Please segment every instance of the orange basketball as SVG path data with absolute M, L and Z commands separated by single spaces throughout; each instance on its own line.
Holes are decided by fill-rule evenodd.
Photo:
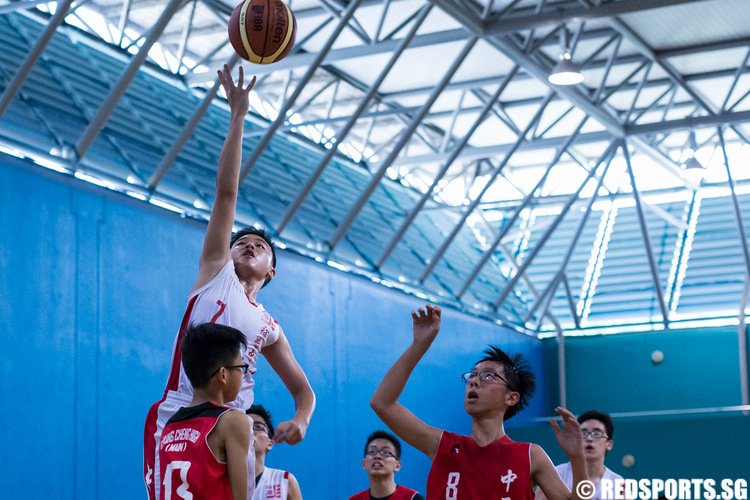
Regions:
M 229 37 L 233 47 L 240 57 L 256 64 L 269 64 L 280 60 L 288 54 L 294 44 L 296 32 L 296 21 L 293 13 L 289 7 L 280 0 L 246 0 L 236 6 L 230 18 L 228 29 Z

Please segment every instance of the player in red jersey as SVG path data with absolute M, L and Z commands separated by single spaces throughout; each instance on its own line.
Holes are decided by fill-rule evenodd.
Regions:
M 535 444 L 513 442 L 504 432 L 503 422 L 525 408 L 536 387 L 535 378 L 520 355 L 509 356 L 499 348 L 491 347 L 485 351 L 486 355 L 463 377 L 466 383 L 464 407 L 473 420 L 471 436 L 461 436 L 427 425 L 398 402 L 412 371 L 435 339 L 440 328 L 441 312 L 439 307 L 429 305 L 413 313 L 413 342 L 385 375 L 371 399 L 371 406 L 386 425 L 405 441 L 427 455 L 433 462 L 428 478 L 426 500 L 534 500 L 533 488 L 539 486 L 549 500 L 581 500 L 575 492 L 578 483 L 587 479 L 580 426 L 573 415 L 564 408 L 555 409 L 565 422 L 562 430 L 554 420 L 550 421 L 559 444 L 571 462 L 574 479 L 573 493 L 565 486 L 544 450 Z
M 250 426 L 246 414 L 222 405 L 237 398 L 242 382 L 242 375 L 249 366 L 242 363 L 241 348 L 246 346 L 245 336 L 238 330 L 227 326 L 207 323 L 188 328 L 181 346 L 183 364 L 194 390 L 190 405 L 177 411 L 164 427 L 159 445 L 159 452 L 162 482 L 159 486 L 162 498 L 200 498 L 206 500 L 237 500 L 247 498 L 247 457 L 250 439 Z
M 348 500 L 424 500 L 422 496 L 415 490 L 396 484 L 394 475 L 401 467 L 400 457 L 401 453 L 401 444 L 395 436 L 384 431 L 375 431 L 367 439 L 364 451 L 364 458 L 362 462 L 362 467 L 368 473 L 370 487 L 351 496 Z

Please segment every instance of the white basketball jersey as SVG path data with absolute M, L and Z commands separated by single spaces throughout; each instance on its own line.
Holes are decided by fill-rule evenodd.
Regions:
M 189 301 L 183 324 L 186 325 L 210 322 L 230 326 L 239 330 L 246 336 L 247 348 L 242 354 L 242 363 L 248 363 L 250 368 L 244 378 L 241 389 L 236 399 L 226 405 L 244 411 L 253 404 L 253 375 L 256 371 L 257 355 L 264 346 L 275 343 L 279 336 L 279 325 L 265 310 L 262 305 L 251 301 L 235 272 L 234 262 L 230 259 L 222 270 L 207 284 L 191 293 L 188 297 Z M 173 356 L 173 371 L 177 369 L 175 365 L 179 362 L 179 382 L 176 392 L 190 400 L 193 393 L 193 388 L 182 367 L 181 356 Z M 178 335 L 175 351 L 181 339 L 182 335 Z M 168 389 L 175 390 L 174 386 Z
M 253 495 L 253 500 L 286 500 L 288 491 L 288 480 L 289 472 L 265 467 L 263 472 Z

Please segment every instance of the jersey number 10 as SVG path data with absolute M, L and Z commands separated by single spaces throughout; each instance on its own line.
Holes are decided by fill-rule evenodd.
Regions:
M 189 486 L 187 480 L 187 476 L 188 470 L 192 463 L 188 461 L 173 461 L 167 465 L 163 482 L 165 490 L 164 500 L 172 500 L 172 475 L 173 471 L 178 470 L 180 473 L 180 477 L 181 483 L 174 493 L 181 499 L 189 500 L 193 500 L 193 494 L 188 491 Z

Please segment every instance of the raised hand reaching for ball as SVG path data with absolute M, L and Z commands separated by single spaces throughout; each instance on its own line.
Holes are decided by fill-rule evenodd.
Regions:
M 218 77 L 226 93 L 228 102 L 233 116 L 244 116 L 249 111 L 249 100 L 248 96 L 256 81 L 256 77 L 254 75 L 247 87 L 243 87 L 244 83 L 244 71 L 241 65 L 239 69 L 237 84 L 234 83 L 229 66 L 225 64 L 222 70 L 218 70 Z

